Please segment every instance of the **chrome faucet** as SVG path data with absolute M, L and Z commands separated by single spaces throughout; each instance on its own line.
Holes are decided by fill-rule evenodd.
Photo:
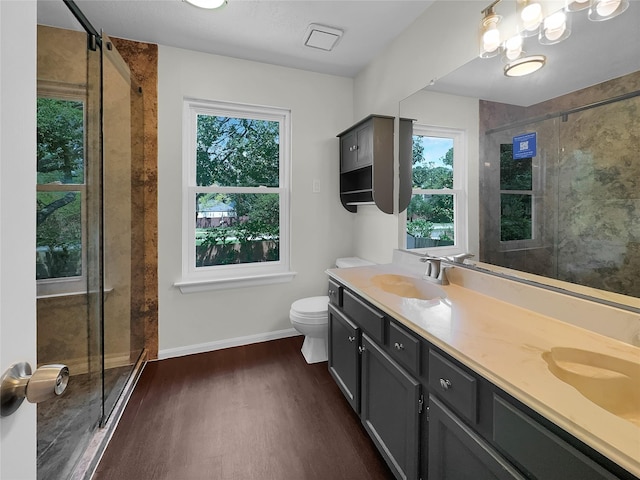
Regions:
M 460 254 L 444 257 L 446 260 L 452 263 L 463 264 L 466 259 L 474 257 L 474 254 L 470 253 L 462 253 Z
M 427 263 L 427 265 L 423 278 L 424 279 L 438 284 L 445 285 L 449 284 L 446 274 L 447 267 L 443 267 L 441 264 L 443 258 L 430 256 L 427 254 L 420 258 L 420 262 Z

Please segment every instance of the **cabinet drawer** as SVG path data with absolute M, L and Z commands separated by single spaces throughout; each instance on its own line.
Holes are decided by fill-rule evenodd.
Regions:
M 380 343 L 383 343 L 384 333 L 384 315 L 366 304 L 347 290 L 344 290 L 342 296 L 343 310 L 348 317 L 358 325 L 374 339 Z
M 618 478 L 525 414 L 495 395 L 493 401 L 494 416 L 493 423 L 493 439 L 496 445 L 508 456 L 536 478 L 551 480 L 577 479 L 584 480 L 613 480 Z
M 343 287 L 337 283 L 329 279 L 328 286 L 328 291 L 329 303 L 339 307 L 343 306 L 342 305 L 342 293 Z
M 420 362 L 420 342 L 416 337 L 391 321 L 389 331 L 389 345 L 393 357 L 412 370 L 415 374 L 419 374 Z
M 437 395 L 466 419 L 474 423 L 477 423 L 477 382 L 475 378 L 433 350 L 429 351 L 429 384 L 431 391 Z

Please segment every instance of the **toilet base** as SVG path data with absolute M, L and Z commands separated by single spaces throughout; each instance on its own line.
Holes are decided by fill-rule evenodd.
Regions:
M 328 360 L 327 349 L 327 345 L 324 338 L 306 336 L 302 346 L 301 351 L 305 359 L 308 364 L 323 362 Z

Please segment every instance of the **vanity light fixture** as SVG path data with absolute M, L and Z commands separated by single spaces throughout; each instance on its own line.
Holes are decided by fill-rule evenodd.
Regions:
M 568 38 L 571 32 L 570 24 L 571 18 L 564 9 L 552 14 L 545 18 L 540 29 L 539 38 L 540 44 L 549 45 L 558 43 Z
M 629 7 L 629 0 L 592 0 L 588 14 L 588 18 L 593 21 L 601 21 L 613 18 L 621 14 Z
M 516 10 L 518 17 L 518 22 L 522 29 L 522 33 L 525 37 L 537 35 L 539 27 L 544 18 L 542 5 L 539 1 L 533 0 L 517 0 L 516 6 Z
M 535 72 L 544 66 L 546 62 L 546 57 L 543 55 L 530 55 L 532 56 L 523 57 L 508 64 L 504 67 L 504 76 L 517 77 L 528 75 Z
M 197 7 L 205 9 L 214 9 L 219 8 L 227 4 L 227 0 L 183 0 L 183 1 Z
M 591 5 L 591 0 L 572 0 L 574 1 L 569 1 L 567 7 L 567 11 L 572 12 L 580 11 L 589 8 Z
M 524 55 L 523 44 L 523 37 L 518 33 L 505 41 L 504 46 L 504 60 L 507 62 L 511 62 L 523 56 Z
M 480 58 L 489 58 L 497 55 L 501 52 L 502 46 L 501 34 L 498 25 L 502 17 L 496 14 L 494 10 L 495 5 L 501 0 L 497 0 L 480 12 L 484 15 L 484 16 L 481 22 L 480 29 Z

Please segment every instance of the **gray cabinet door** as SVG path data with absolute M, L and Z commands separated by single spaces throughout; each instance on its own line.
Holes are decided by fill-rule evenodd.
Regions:
M 329 304 L 328 313 L 328 367 L 330 373 L 356 413 L 360 411 L 360 357 L 358 349 L 360 340 L 360 329 L 338 310 Z
M 368 432 L 397 479 L 418 479 L 420 418 L 421 385 L 385 352 L 363 333 L 362 338 L 362 380 L 361 419 L 365 428 Z
M 433 396 L 429 396 L 429 427 L 428 440 L 429 444 L 428 463 L 429 479 L 446 480 L 525 480 L 523 476 L 470 428 Z
M 357 155 L 358 157 L 358 141 L 356 131 L 351 131 L 340 138 L 340 172 L 347 172 L 358 168 Z

